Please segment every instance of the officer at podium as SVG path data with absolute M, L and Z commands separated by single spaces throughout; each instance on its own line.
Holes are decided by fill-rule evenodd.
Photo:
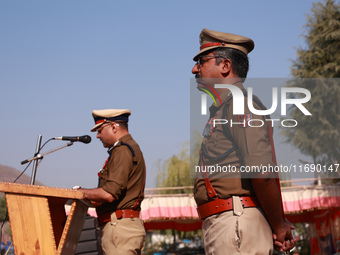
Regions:
M 96 203 L 96 209 L 98 217 L 98 222 L 101 228 L 102 234 L 102 248 L 106 254 L 140 254 L 145 242 L 145 231 L 142 220 L 140 218 L 141 203 L 143 199 L 144 191 L 146 170 L 143 155 L 138 145 L 129 133 L 128 128 L 128 119 L 131 113 L 128 109 L 106 109 L 104 110 L 94 110 L 92 113 L 95 123 L 91 131 L 97 133 L 97 137 L 108 150 L 109 155 L 103 167 L 98 174 L 99 178 L 99 183 L 98 188 L 92 189 L 87 189 L 79 188 L 86 198 Z

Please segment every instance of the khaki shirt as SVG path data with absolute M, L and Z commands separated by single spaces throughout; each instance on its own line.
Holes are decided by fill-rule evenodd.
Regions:
M 262 165 L 273 165 L 272 155 L 272 151 L 267 128 L 273 124 L 269 121 L 265 121 L 266 117 L 251 113 L 248 107 L 247 98 L 245 96 L 244 105 L 244 116 L 233 115 L 233 99 L 229 89 L 220 95 L 222 103 L 222 107 L 218 101 L 216 106 L 214 104 L 209 108 L 210 112 L 210 118 L 203 132 L 203 140 L 202 142 L 205 147 L 207 154 L 213 157 L 219 156 L 234 147 L 233 143 L 236 145 L 237 149 L 227 156 L 221 159 L 212 159 L 208 157 L 204 157 L 204 166 L 216 166 L 216 165 L 229 167 L 229 169 L 236 169 L 236 172 L 230 171 L 228 172 L 208 174 L 211 183 L 216 191 L 219 198 L 226 199 L 233 195 L 244 196 L 254 196 L 255 194 L 251 184 L 252 173 L 240 173 L 240 166 L 257 166 L 260 170 Z M 194 195 L 197 204 L 200 205 L 210 201 L 208 197 L 207 192 L 202 174 L 200 172 L 195 180 Z M 227 126 L 234 141 L 228 138 L 223 131 L 222 125 Z M 213 119 L 220 119 L 227 120 L 228 124 L 218 124 L 213 126 Z M 260 126 L 262 122 L 258 121 L 250 122 L 253 127 L 248 126 L 248 119 L 263 120 L 263 126 L 258 128 L 254 126 Z M 239 83 L 234 85 L 236 86 L 244 90 L 243 84 Z M 261 109 L 257 104 L 253 101 L 255 109 Z M 243 125 L 244 118 L 246 125 Z
M 122 137 L 117 144 L 110 148 L 109 151 L 110 155 L 109 160 L 105 167 L 101 170 L 99 180 L 99 187 L 101 187 L 107 192 L 113 195 L 116 200 L 112 203 L 104 203 L 97 208 L 97 213 L 100 214 L 108 212 L 112 212 L 118 209 L 128 209 L 132 207 L 139 196 L 142 189 L 144 189 L 145 181 L 145 165 L 143 155 L 137 143 L 133 139 L 130 134 L 129 134 Z M 136 164 L 133 161 L 132 153 L 128 146 L 122 144 L 122 142 L 130 145 L 134 151 Z M 140 211 L 140 205 L 136 208 Z M 140 202 L 141 203 L 143 197 L 143 193 Z

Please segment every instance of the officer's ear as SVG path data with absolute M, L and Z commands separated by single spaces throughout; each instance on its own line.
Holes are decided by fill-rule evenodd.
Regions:
M 225 59 L 220 63 L 221 71 L 222 75 L 225 77 L 227 77 L 232 71 L 232 63 L 230 59 Z
M 116 128 L 120 127 L 120 124 L 115 122 L 112 123 L 112 128 L 114 129 L 118 129 Z
M 113 133 L 117 133 L 118 132 L 119 124 L 118 124 L 114 122 L 112 122 L 110 128 L 111 128 Z

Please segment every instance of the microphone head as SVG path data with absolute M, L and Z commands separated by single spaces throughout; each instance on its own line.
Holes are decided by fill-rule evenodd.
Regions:
M 81 137 L 79 137 L 79 141 L 80 141 L 87 144 L 91 142 L 91 137 L 89 135 L 85 135 Z

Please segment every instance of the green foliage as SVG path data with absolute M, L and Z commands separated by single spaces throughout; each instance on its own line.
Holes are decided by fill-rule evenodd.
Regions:
M 195 143 L 193 144 L 189 154 L 189 142 L 184 142 L 181 151 L 177 154 L 164 161 L 159 161 L 157 166 L 158 170 L 157 181 L 157 187 L 173 187 L 194 186 L 194 177 L 190 173 L 190 164 L 197 165 L 199 158 L 199 152 L 202 139 L 201 135 L 197 131 L 194 135 L 194 139 Z M 177 190 L 165 191 L 169 194 L 180 193 L 192 193 L 192 190 L 188 189 L 184 190 Z
M 194 179 L 190 177 L 190 162 L 189 147 L 189 143 L 185 142 L 181 151 L 176 155 L 174 155 L 165 161 L 163 162 L 159 162 L 157 180 L 157 187 L 175 187 L 188 186 L 192 186 L 194 182 Z M 178 191 L 179 190 L 174 190 L 166 193 L 183 193 L 186 191 L 182 190 Z
M 306 29 L 307 33 L 304 37 L 307 45 L 306 49 L 299 48 L 297 51 L 297 58 L 293 63 L 292 69 L 292 74 L 296 79 L 292 80 L 287 86 L 305 88 L 311 92 L 311 100 L 307 103 L 303 105 L 311 112 L 312 116 L 306 116 L 297 108 L 293 108 L 289 113 L 291 118 L 298 121 L 298 125 L 294 128 L 284 128 L 283 133 L 288 137 L 287 141 L 299 148 L 301 152 L 312 157 L 314 162 L 325 165 L 336 164 L 340 162 L 340 79 L 327 79 L 330 78 L 340 78 L 340 5 L 331 0 L 328 0 L 323 3 L 313 3 L 313 7 L 310 14 L 307 19 Z M 308 78 L 324 78 L 322 79 L 306 79 Z M 290 95 L 292 98 L 297 96 Z M 330 173 L 330 177 L 334 173 Z
M 307 33 L 304 37 L 307 44 L 307 49 L 303 49 L 300 47 L 297 51 L 297 59 L 293 62 L 292 73 L 294 77 L 299 78 L 339 78 L 340 76 L 340 4 L 336 4 L 333 0 L 327 0 L 324 4 L 320 3 L 313 3 L 312 13 L 307 18 L 307 23 L 305 26 Z
M 7 209 L 5 196 L 1 196 L 0 194 L 0 221 L 4 221 L 6 217 L 6 215 Z
M 302 87 L 307 89 L 311 92 L 312 96 L 310 101 L 303 105 L 311 112 L 312 116 L 305 116 L 299 109 L 295 108 L 290 112 L 291 118 L 298 120 L 298 125 L 294 128 L 284 129 L 283 132 L 291 143 L 298 148 L 299 148 L 302 153 L 312 156 L 314 163 L 319 163 L 328 164 L 340 162 L 340 106 L 339 98 L 340 92 L 339 79 L 305 79 L 303 80 L 294 80 L 288 85 L 298 87 Z

